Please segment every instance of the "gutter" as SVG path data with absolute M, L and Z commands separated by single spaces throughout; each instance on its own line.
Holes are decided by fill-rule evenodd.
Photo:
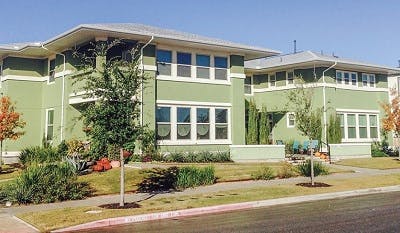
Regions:
M 322 72 L 323 90 L 323 112 L 324 130 L 324 140 L 328 145 L 327 138 L 327 126 L 326 105 L 326 93 L 325 76 L 325 72 L 326 72 L 331 69 L 337 65 L 337 61 L 335 61 L 335 63 L 326 69 Z
M 144 48 L 148 46 L 154 39 L 154 36 L 151 36 L 150 40 L 140 49 L 140 64 L 142 69 L 141 72 L 142 78 L 144 75 L 144 71 L 143 56 L 143 52 Z M 143 105 L 143 93 L 144 89 L 143 85 L 143 81 L 142 79 L 141 88 L 141 108 L 140 123 L 142 127 L 143 125 L 143 110 L 144 112 Z
M 64 54 L 56 52 L 57 51 L 51 51 L 45 47 L 44 46 L 42 43 L 40 47 L 48 51 L 53 52 L 59 55 L 63 56 L 63 62 L 62 81 L 62 85 L 61 110 L 61 117 L 60 122 L 61 120 L 60 129 L 60 142 L 64 140 L 64 110 L 65 100 L 64 102 L 65 96 L 64 98 L 65 92 L 65 81 L 66 63 L 66 58 Z

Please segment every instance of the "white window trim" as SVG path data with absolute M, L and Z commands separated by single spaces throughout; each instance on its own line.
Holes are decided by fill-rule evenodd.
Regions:
M 55 84 L 56 74 L 56 56 L 54 55 L 55 56 L 50 56 L 47 61 L 48 61 L 48 70 L 47 81 L 47 85 L 50 85 Z M 53 59 L 55 63 L 54 72 L 54 81 L 50 81 L 50 75 L 51 77 L 50 72 L 51 72 L 50 67 L 50 63 Z
M 296 122 L 295 118 L 294 120 L 294 124 L 292 125 L 290 125 L 289 115 L 293 115 L 294 119 L 295 117 L 295 113 L 293 112 L 287 112 L 286 114 L 286 118 L 287 128 L 295 128 Z
M 287 71 L 286 72 L 286 86 L 295 86 L 295 82 L 294 84 L 295 79 L 295 75 L 294 70 L 289 70 Z M 292 73 L 293 73 L 293 78 L 292 76 L 293 80 L 292 78 L 293 83 L 291 84 L 289 84 L 289 78 L 288 80 L 289 75 L 287 74 Z
M 277 84 L 276 82 L 277 78 L 276 77 L 276 73 L 269 73 L 268 76 L 268 87 L 272 89 L 276 88 L 277 87 L 276 83 Z M 272 81 L 271 83 L 271 76 L 274 76 L 275 77 L 274 82 L 274 86 L 271 85 Z
M 254 89 L 253 82 L 254 84 L 253 74 L 251 75 L 247 75 L 246 78 L 249 77 L 250 77 L 250 84 L 245 84 L 244 82 L 244 86 L 250 86 L 250 92 L 252 93 L 245 93 L 245 96 L 253 96 L 254 94 Z
M 367 84 L 365 87 L 363 84 L 362 82 L 362 87 L 364 88 L 368 87 L 375 88 L 376 86 L 376 75 L 371 73 L 362 73 L 362 77 L 361 78 L 365 75 L 367 76 Z M 371 84 L 370 76 L 373 76 L 374 77 L 374 81 L 372 85 Z
M 171 140 L 157 140 L 157 145 L 191 145 L 222 144 L 232 144 L 231 139 L 231 108 L 226 106 L 221 106 L 213 105 L 215 106 L 197 105 L 196 106 L 190 105 L 179 105 L 161 104 L 157 104 L 157 107 L 170 107 L 171 109 L 170 113 L 171 135 Z M 177 107 L 190 107 L 191 117 L 191 139 L 177 139 Z M 210 139 L 197 139 L 197 113 L 196 108 L 209 108 L 210 119 Z M 215 139 L 215 109 L 218 108 L 227 109 L 228 131 L 228 139 Z
M 48 141 L 48 142 L 52 143 L 54 139 L 54 125 L 55 113 L 54 108 L 48 108 L 47 110 L 46 108 L 45 115 L 46 113 L 45 120 L 45 139 L 47 142 L 48 130 L 48 124 L 49 126 L 48 122 L 49 118 L 48 120 L 48 115 L 49 111 L 53 111 L 53 125 L 52 123 L 53 129 L 53 136 L 52 140 Z
M 337 114 L 343 114 L 344 118 L 344 129 L 345 135 L 343 136 L 342 134 L 342 142 L 373 142 L 378 140 L 379 141 L 381 140 L 380 129 L 379 111 L 375 110 L 357 110 L 351 109 L 347 110 L 343 109 L 336 109 Z M 350 114 L 354 114 L 356 118 L 356 138 L 348 138 L 348 128 L 347 115 Z M 367 138 L 360 138 L 359 129 L 359 115 L 366 115 L 367 119 Z M 369 119 L 370 115 L 375 115 L 377 118 L 377 138 L 371 138 L 370 133 L 370 121 Z
M 343 70 L 336 70 L 336 77 L 335 75 L 336 84 L 346 86 L 351 86 L 358 87 L 358 73 L 356 72 L 347 71 Z M 349 75 L 349 82 L 347 85 L 345 82 L 345 77 L 344 79 L 345 73 L 348 73 Z M 352 83 L 352 74 L 355 74 L 356 76 L 356 82 L 354 86 Z M 337 78 L 337 74 L 340 73 L 342 74 L 342 78 L 341 82 L 338 82 Z
M 226 53 L 220 53 L 212 51 L 206 50 L 186 48 L 170 46 L 165 46 L 161 45 L 156 48 L 158 50 L 166 50 L 171 51 L 172 57 L 172 63 L 167 63 L 171 65 L 171 76 L 165 75 L 157 75 L 157 79 L 161 80 L 172 81 L 186 82 L 199 83 L 204 83 L 224 85 L 231 85 L 230 58 L 230 54 Z M 177 76 L 177 52 L 184 53 L 191 53 L 191 77 L 185 77 Z M 210 56 L 210 66 L 209 68 L 210 72 L 209 79 L 197 78 L 197 74 L 196 55 L 206 55 Z M 227 80 L 221 80 L 215 79 L 215 69 L 224 69 L 222 68 L 215 68 L 215 57 L 227 57 Z

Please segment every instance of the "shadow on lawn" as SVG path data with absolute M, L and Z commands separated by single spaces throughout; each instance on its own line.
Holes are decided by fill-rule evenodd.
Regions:
M 165 192 L 169 192 L 174 191 L 176 190 L 175 185 L 177 178 L 176 179 L 178 172 L 178 167 L 174 166 L 173 167 L 165 168 L 154 168 L 150 170 L 145 170 L 140 172 L 145 173 L 145 177 L 142 182 L 138 184 L 138 192 L 156 193 Z

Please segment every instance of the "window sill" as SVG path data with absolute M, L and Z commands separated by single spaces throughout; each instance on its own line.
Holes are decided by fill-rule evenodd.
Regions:
M 172 146 L 177 145 L 175 146 L 186 145 L 230 145 L 233 143 L 229 140 L 197 140 L 199 141 L 184 140 L 176 141 L 165 140 L 161 141 L 157 141 L 157 145 L 165 146 L 164 145 Z
M 227 80 L 215 80 L 198 78 L 190 77 L 168 76 L 162 75 L 158 75 L 157 78 L 157 80 L 171 81 L 182 82 L 201 83 L 211 84 L 224 85 L 231 85 L 231 82 Z

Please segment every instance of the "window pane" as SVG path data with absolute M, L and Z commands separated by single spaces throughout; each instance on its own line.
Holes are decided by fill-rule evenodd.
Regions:
M 170 122 L 170 107 L 157 107 L 156 116 L 156 122 Z
M 344 114 L 338 114 L 339 119 L 340 121 L 340 125 L 342 138 L 345 138 L 345 134 L 344 123 Z
M 208 124 L 197 124 L 197 139 L 209 139 L 210 125 Z
M 215 122 L 218 123 L 227 123 L 227 109 L 215 109 Z
M 197 123 L 209 123 L 209 109 L 207 108 L 197 108 Z
M 337 82 L 341 83 L 342 81 L 342 77 L 343 79 L 342 74 L 342 72 L 337 72 L 336 75 Z
M 362 77 L 363 86 L 367 86 L 368 80 L 368 76 L 365 74 L 363 74 Z
M 159 75 L 165 75 L 170 76 L 171 74 L 171 64 L 162 63 L 158 63 L 157 66 L 157 70 Z
M 347 72 L 344 73 L 344 78 L 345 84 L 348 84 L 349 82 L 350 76 L 351 75 Z
M 177 55 L 177 63 L 180 64 L 190 65 L 192 64 L 191 61 L 191 54 L 189 53 L 182 53 L 178 52 Z
M 172 55 L 171 51 L 163 50 L 157 50 L 157 62 L 166 63 L 172 63 Z
M 351 79 L 352 85 L 356 85 L 357 79 L 357 74 L 355 73 L 351 73 Z
M 362 127 L 366 127 L 367 125 L 367 120 L 366 115 L 359 115 L 359 126 Z
M 48 124 L 52 125 L 54 121 L 54 110 L 48 110 L 48 115 L 47 124 L 50 125 Z
M 225 69 L 215 69 L 215 79 L 218 80 L 227 80 L 227 70 Z
M 245 82 L 243 83 L 251 85 L 251 78 L 252 77 L 248 76 L 245 78 Z M 400 80 L 400 79 L 399 78 L 399 80 Z M 400 84 L 400 81 L 399 82 Z
M 287 77 L 288 84 L 293 84 L 294 74 L 293 72 L 288 72 Z
M 199 66 L 209 67 L 210 65 L 210 56 L 206 55 L 196 55 L 196 65 Z
M 51 59 L 53 60 L 50 60 L 49 65 L 49 70 L 51 71 L 55 70 L 55 59 Z
M 367 128 L 365 127 L 360 127 L 359 130 L 360 138 L 367 138 Z
M 354 127 L 348 127 L 348 138 L 356 138 L 356 128 Z
M 197 67 L 197 78 L 209 79 L 210 77 L 210 70 L 209 68 L 201 67 Z
M 369 80 L 372 87 L 375 83 L 375 75 L 370 75 L 369 78 Z
M 47 138 L 45 138 L 49 141 L 51 141 L 53 138 L 53 126 L 47 126 Z
M 348 114 L 347 117 L 347 122 L 348 126 L 354 126 L 356 125 L 355 114 Z
M 177 76 L 184 77 L 191 77 L 191 66 L 182 65 L 178 65 L 177 68 Z
M 245 84 L 244 87 L 244 93 L 247 94 L 252 94 L 251 85 Z
M 214 60 L 214 64 L 216 65 L 213 65 L 217 68 L 228 68 L 227 62 L 227 58 L 225 57 L 215 57 Z
M 190 139 L 191 137 L 191 133 L 190 135 L 191 129 L 191 125 L 189 124 L 178 124 L 177 127 L 177 139 Z
M 228 126 L 226 125 L 219 125 L 217 124 L 215 128 L 215 135 L 216 139 L 227 139 L 228 137 Z
M 177 110 L 177 122 L 180 123 L 190 123 L 190 108 L 184 108 L 178 107 Z
M 171 138 L 171 125 L 169 124 L 157 124 L 157 140 L 170 140 Z
M 377 116 L 375 115 L 369 115 L 370 125 L 372 127 L 376 127 L 377 125 Z
M 275 86 L 276 78 L 276 76 L 275 75 L 271 75 L 269 76 L 270 80 L 270 84 L 271 86 Z

